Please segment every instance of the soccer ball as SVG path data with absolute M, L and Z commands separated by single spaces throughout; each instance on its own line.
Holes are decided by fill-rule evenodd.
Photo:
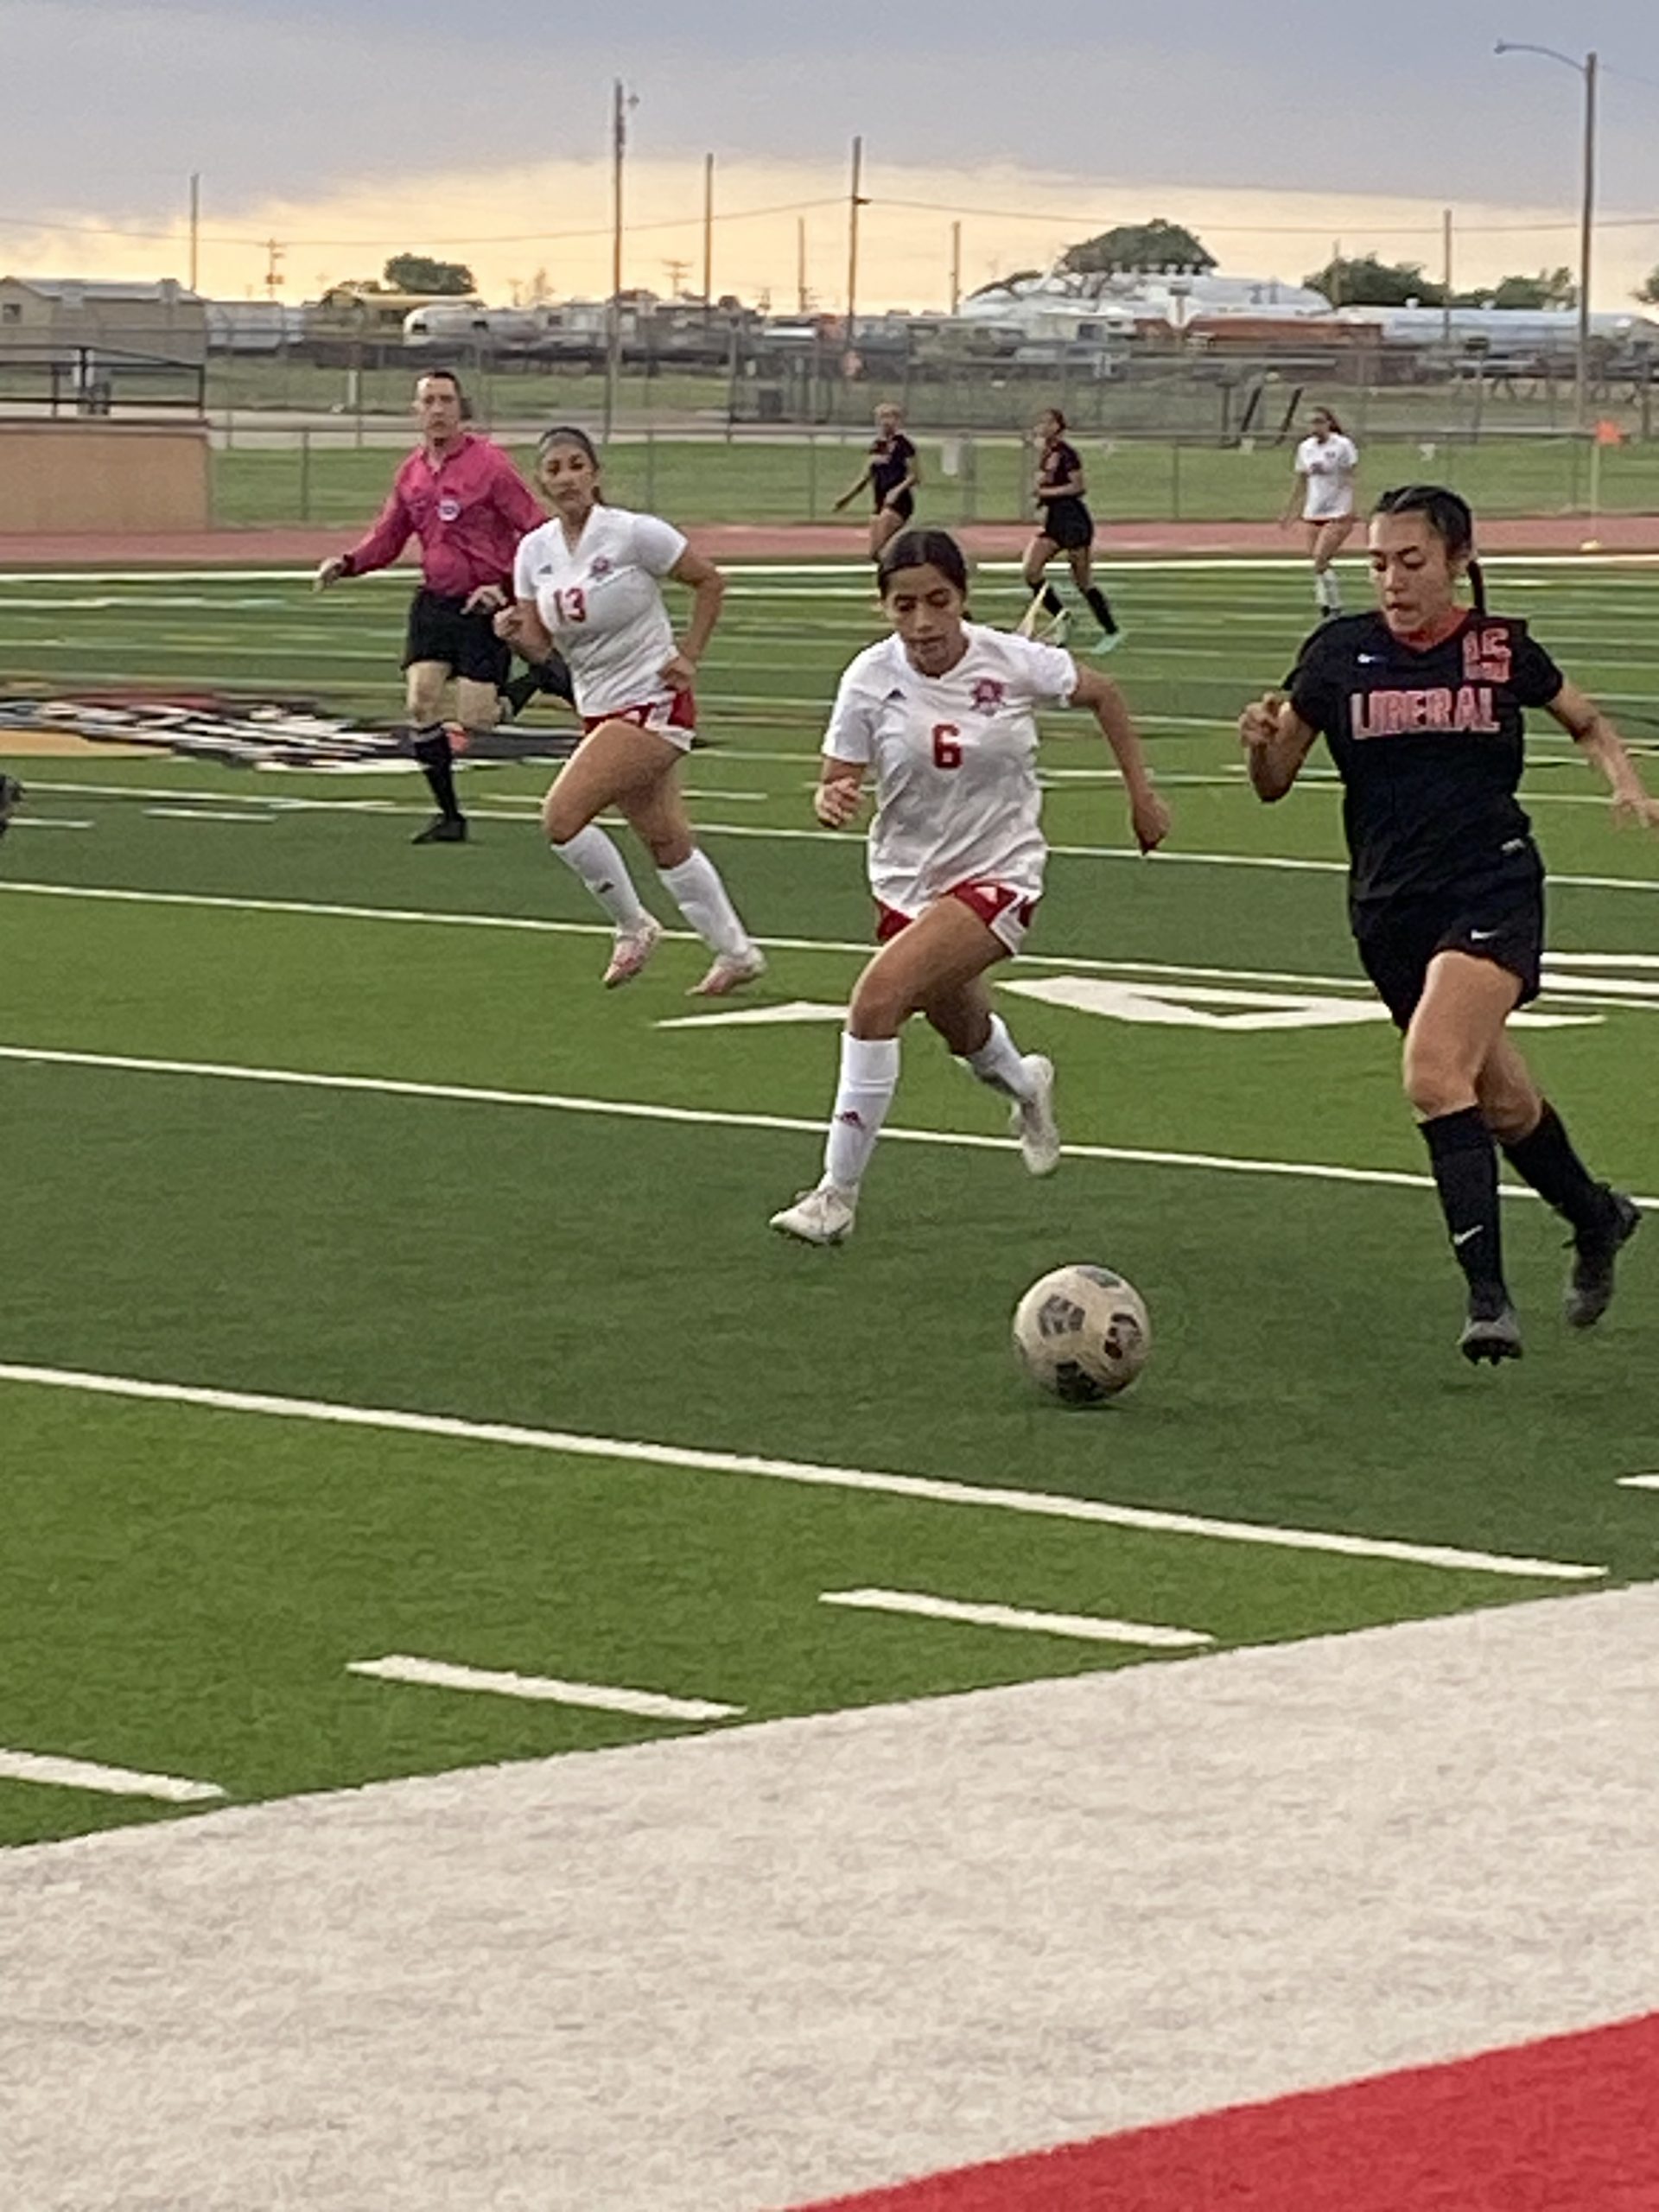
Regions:
M 1096 1404 L 1115 1397 L 1136 1378 L 1149 1355 L 1151 1338 L 1149 1316 L 1141 1297 L 1128 1281 L 1109 1268 L 1091 1264 L 1071 1264 L 1054 1270 L 1034 1283 L 1020 1301 L 1013 1317 L 1013 1341 L 1017 1358 L 1034 1383 L 1069 1404 Z

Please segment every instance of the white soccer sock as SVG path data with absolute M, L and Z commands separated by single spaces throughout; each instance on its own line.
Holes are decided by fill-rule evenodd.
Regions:
M 990 1034 L 987 1042 L 976 1052 L 963 1056 L 966 1065 L 979 1080 L 1012 1099 L 1026 1102 L 1033 1095 L 1023 1058 L 1001 1016 L 994 1014 L 990 1016 Z
M 718 871 L 701 849 L 694 849 L 686 861 L 659 872 L 660 878 L 693 930 L 717 953 L 740 958 L 752 949 L 752 942 L 733 905 Z
M 622 855 L 609 834 L 591 823 L 563 843 L 552 842 L 550 849 L 577 875 L 621 931 L 638 930 L 648 918 L 636 892 Z
M 1339 584 L 1333 570 L 1327 569 L 1316 574 L 1315 582 L 1316 601 L 1322 608 L 1330 612 L 1339 612 L 1342 605 Z
M 840 1071 L 834 1114 L 826 1141 L 823 1179 L 844 1191 L 855 1192 L 862 1179 L 897 1087 L 901 1052 L 898 1039 L 863 1039 L 842 1033 Z

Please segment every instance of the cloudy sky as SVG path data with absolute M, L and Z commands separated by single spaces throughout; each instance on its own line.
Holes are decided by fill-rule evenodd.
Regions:
M 847 147 L 856 131 L 868 149 L 861 304 L 940 304 L 947 286 L 951 219 L 961 217 L 965 283 L 1040 262 L 1091 229 L 1160 213 L 1192 224 L 1230 270 L 1295 277 L 1326 259 L 1332 245 L 1439 265 L 1440 207 L 1456 210 L 1459 283 L 1575 258 L 1582 87 L 1557 63 L 1491 52 L 1498 37 L 1600 52 L 1604 66 L 1597 306 L 1617 308 L 1659 257 L 1659 5 L 1639 0 L 1391 0 L 1386 8 L 1284 0 L 1274 10 L 1211 0 L 1025 11 L 990 0 L 907 8 L 846 0 L 614 0 L 608 10 L 457 8 L 452 0 L 0 0 L 10 95 L 0 150 L 0 273 L 182 275 L 188 173 L 203 173 L 202 289 L 235 298 L 262 289 L 270 237 L 283 247 L 284 296 L 297 300 L 405 246 L 467 258 L 493 298 L 543 267 L 560 295 L 607 287 L 609 84 L 620 73 L 639 97 L 631 124 L 627 282 L 665 289 L 669 260 L 698 261 L 702 155 L 718 160 L 716 285 L 794 305 L 798 219 L 805 223 L 809 285 L 824 307 L 845 302 Z

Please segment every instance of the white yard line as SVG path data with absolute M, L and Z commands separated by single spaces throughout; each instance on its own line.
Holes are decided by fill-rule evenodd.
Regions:
M 697 1722 L 740 1718 L 745 1708 L 706 1700 L 679 1698 L 660 1694 L 444 1662 L 407 1655 L 391 1655 L 378 1659 L 347 1662 L 347 1673 L 393 1682 L 482 1694 L 615 1713 L 643 1719 Z
M 944 1622 L 1043 1634 L 1071 1639 L 1154 1649 L 1193 1650 L 1211 1646 L 1215 1639 L 1205 1634 L 1185 1630 L 1081 1615 L 1033 1611 L 1003 1605 L 956 1601 L 922 1593 L 875 1587 L 821 1593 L 821 1602 L 832 1606 L 941 1620 Z
M 1659 1491 L 1659 1472 L 1651 1474 L 1637 1475 L 1620 1478 L 1619 1486 Z
M 742 1476 L 1166 1534 L 1503 1576 L 1579 1583 L 1600 1580 L 1606 1568 L 1333 1532 L 1300 1529 L 1108 1503 L 1088 1498 L 731 1452 L 413 1412 L 14 1363 L 0 1363 L 0 1383 L 404 1433 L 592 1459 Z
M 118 1796 L 139 1796 L 180 1803 L 221 1800 L 226 1793 L 217 1785 L 78 1759 L 0 1749 L 0 1780 L 78 1789 Z
M 0 1045 L 0 1061 L 118 1071 L 144 1075 L 242 1082 L 258 1084 L 571 1113 L 697 1127 L 744 1128 L 823 1136 L 823 1122 L 802 1116 L 687 1108 L 642 1102 L 238 1065 Z M 1067 1143 L 1067 1158 L 1417 1190 L 1433 1189 L 1433 1179 L 1422 1173 L 1253 1157 L 1085 1143 Z M 883 1141 L 1005 1153 L 1015 1148 L 1015 1140 L 972 1133 L 913 1128 L 887 1125 Z M 1538 1194 L 1528 1188 L 1505 1184 L 1500 1194 L 1506 1198 L 1535 1202 Z M 1659 1197 L 1632 1194 L 1639 1207 L 1659 1210 Z
M 609 925 L 530 917 L 357 906 L 349 904 L 143 890 L 0 879 L 0 893 L 78 900 L 428 926 L 482 929 L 522 933 L 610 938 Z M 1363 977 L 1139 960 L 1104 960 L 1085 956 L 1021 953 L 1011 969 L 1041 969 L 1199 982 L 1274 986 L 1366 994 L 1371 988 Z M 1600 973 L 1587 976 L 1582 987 L 1564 968 L 1608 969 L 1659 962 L 1653 956 L 1628 954 L 1586 955 L 1551 953 L 1545 961 L 1546 987 L 1551 997 L 1598 1005 L 1611 1003 L 1605 994 L 1624 988 Z M 768 936 L 757 939 L 766 950 L 849 955 L 867 960 L 873 948 L 868 941 Z M 664 933 L 670 941 L 697 942 L 692 932 L 669 928 Z M 364 801 L 363 809 L 379 808 L 380 802 Z

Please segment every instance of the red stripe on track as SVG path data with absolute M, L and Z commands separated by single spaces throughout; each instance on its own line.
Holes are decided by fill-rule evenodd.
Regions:
M 1659 2212 L 1659 2014 L 1620 2025 L 1053 2150 L 833 2201 L 835 2212 Z

